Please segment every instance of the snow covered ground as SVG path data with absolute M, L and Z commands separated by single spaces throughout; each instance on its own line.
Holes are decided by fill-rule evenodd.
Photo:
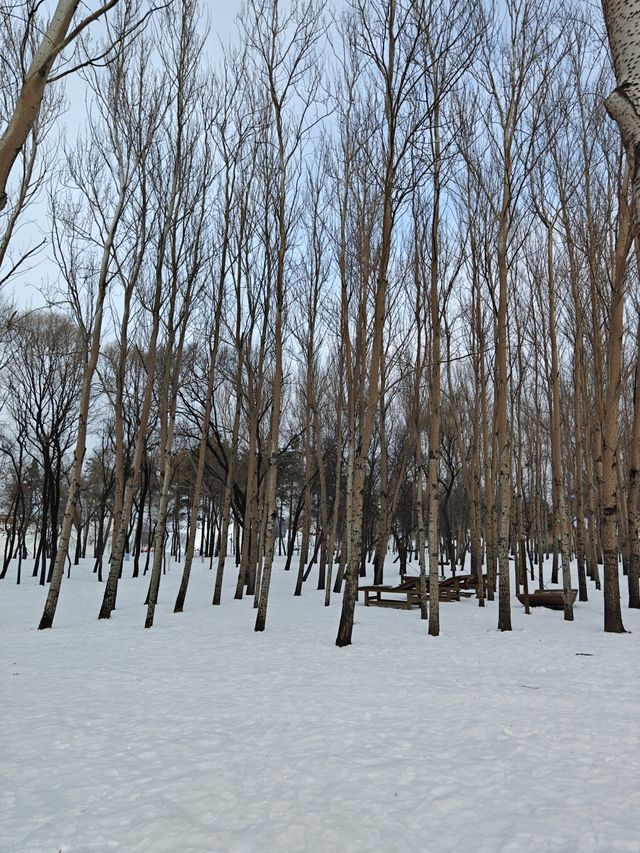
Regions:
M 54 629 L 36 631 L 45 592 L 28 577 L 18 589 L 10 579 L 0 584 L 0 846 L 1 853 L 75 853 L 116 851 L 155 853 L 344 853 L 348 851 L 493 853 L 497 851 L 640 851 L 640 612 L 624 612 L 628 635 L 604 635 L 600 593 L 575 608 L 575 623 L 565 624 L 561 613 L 537 610 L 527 617 L 514 601 L 512 634 L 496 633 L 496 603 L 480 611 L 474 600 L 442 604 L 442 637 L 429 639 L 419 613 L 358 607 L 353 647 L 335 648 L 339 601 L 326 609 L 311 577 L 301 599 L 292 599 L 294 575 L 275 570 L 266 633 L 254 634 L 251 601 L 233 602 L 229 575 L 223 607 L 211 608 L 212 574 L 196 560 L 185 614 L 171 614 L 180 568 L 163 577 L 155 628 L 143 630 L 145 581 L 123 580 L 119 610 L 108 623 L 96 620 L 102 590 L 87 567 L 76 568 L 63 587 Z

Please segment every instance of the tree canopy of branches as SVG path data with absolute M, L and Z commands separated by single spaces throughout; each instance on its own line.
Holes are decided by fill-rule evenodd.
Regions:
M 167 558 L 182 563 L 176 614 L 186 608 L 195 554 L 210 560 L 212 604 L 219 606 L 231 571 L 235 597 L 253 599 L 258 633 L 266 629 L 272 571 L 295 566 L 292 595 L 301 596 L 311 575 L 325 605 L 342 595 L 336 645 L 351 644 L 361 577 L 416 574 L 419 604 L 430 636 L 439 636 L 442 575 L 471 577 L 480 607 L 497 600 L 497 627 L 509 632 L 514 590 L 528 610 L 533 587 L 557 586 L 565 621 L 577 618 L 573 605 L 603 587 L 605 632 L 624 632 L 621 581 L 629 607 L 640 608 L 640 331 L 638 209 L 640 198 L 640 4 L 604 0 L 602 27 L 586 20 L 572 0 L 354 0 L 333 17 L 317 0 L 250 0 L 239 17 L 237 36 L 211 65 L 209 29 L 197 0 L 177 0 L 155 7 L 113 0 L 79 18 L 77 2 L 60 1 L 47 17 L 41 4 L 27 0 L 0 18 L 0 286 L 36 273 L 37 242 L 22 246 L 21 223 L 29 203 L 48 197 L 46 220 L 57 276 L 47 290 L 50 307 L 31 313 L 5 299 L 0 320 L 2 414 L 0 479 L 5 537 L 2 577 L 20 579 L 25 560 L 48 592 L 40 628 L 52 627 L 65 573 L 93 547 L 94 573 L 104 585 L 100 619 L 113 614 L 128 553 L 135 578 L 148 576 L 146 627 L 151 628 Z M 85 127 L 56 152 L 50 142 L 62 105 L 58 80 L 74 71 L 83 78 L 88 106 Z M 89 43 L 86 30 L 101 19 L 102 39 Z

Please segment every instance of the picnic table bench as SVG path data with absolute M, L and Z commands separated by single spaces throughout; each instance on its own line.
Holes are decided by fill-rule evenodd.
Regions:
M 419 577 L 404 579 L 398 586 L 382 585 L 369 585 L 359 587 L 359 591 L 364 591 L 364 606 L 370 605 L 391 607 L 402 609 L 409 609 L 420 604 Z M 387 597 L 383 598 L 383 594 L 401 596 L 391 598 Z
M 389 607 L 401 609 L 410 609 L 420 605 L 420 589 L 419 585 L 420 577 L 416 575 L 402 575 L 400 584 L 396 586 L 386 585 L 367 585 L 359 587 L 359 591 L 364 592 L 364 605 Z M 463 597 L 470 597 L 474 594 L 464 588 L 456 588 L 451 577 L 439 582 L 439 597 L 441 601 L 456 601 Z M 428 601 L 429 594 L 427 581 L 426 597 Z
M 478 576 L 474 573 L 472 574 L 462 574 L 449 577 L 441 581 L 441 586 L 453 586 L 457 585 L 460 590 L 476 589 L 478 585 Z M 483 577 L 486 585 L 487 576 L 485 573 Z

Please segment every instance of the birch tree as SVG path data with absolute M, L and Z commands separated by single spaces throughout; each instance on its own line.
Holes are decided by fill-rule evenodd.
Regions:
M 616 493 L 617 415 L 620 390 L 621 350 L 623 316 L 625 268 L 632 230 L 629 218 L 633 219 L 633 229 L 637 231 L 640 218 L 640 0 L 603 0 L 602 4 L 617 85 L 605 102 L 606 109 L 618 125 L 628 161 L 633 200 L 633 210 L 628 212 L 624 189 L 620 192 L 620 228 L 612 278 L 612 316 L 608 354 L 606 423 L 605 427 L 604 482 L 602 501 L 602 532 L 604 559 L 604 630 L 608 632 L 624 632 L 620 608 L 616 532 L 615 526 L 619 511 Z

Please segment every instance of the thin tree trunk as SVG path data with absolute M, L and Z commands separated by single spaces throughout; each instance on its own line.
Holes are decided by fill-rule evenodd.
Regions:
M 124 208 L 127 189 L 124 182 L 124 176 L 120 174 L 119 196 L 103 250 L 96 297 L 95 314 L 90 340 L 87 344 L 88 349 L 84 371 L 76 443 L 68 496 L 50 587 L 39 626 L 39 630 L 46 629 L 52 626 L 57 606 L 71 532 L 76 510 L 81 482 L 83 461 L 85 455 L 92 382 L 97 365 L 100 350 L 104 305 L 108 284 L 109 262 L 116 233 Z

